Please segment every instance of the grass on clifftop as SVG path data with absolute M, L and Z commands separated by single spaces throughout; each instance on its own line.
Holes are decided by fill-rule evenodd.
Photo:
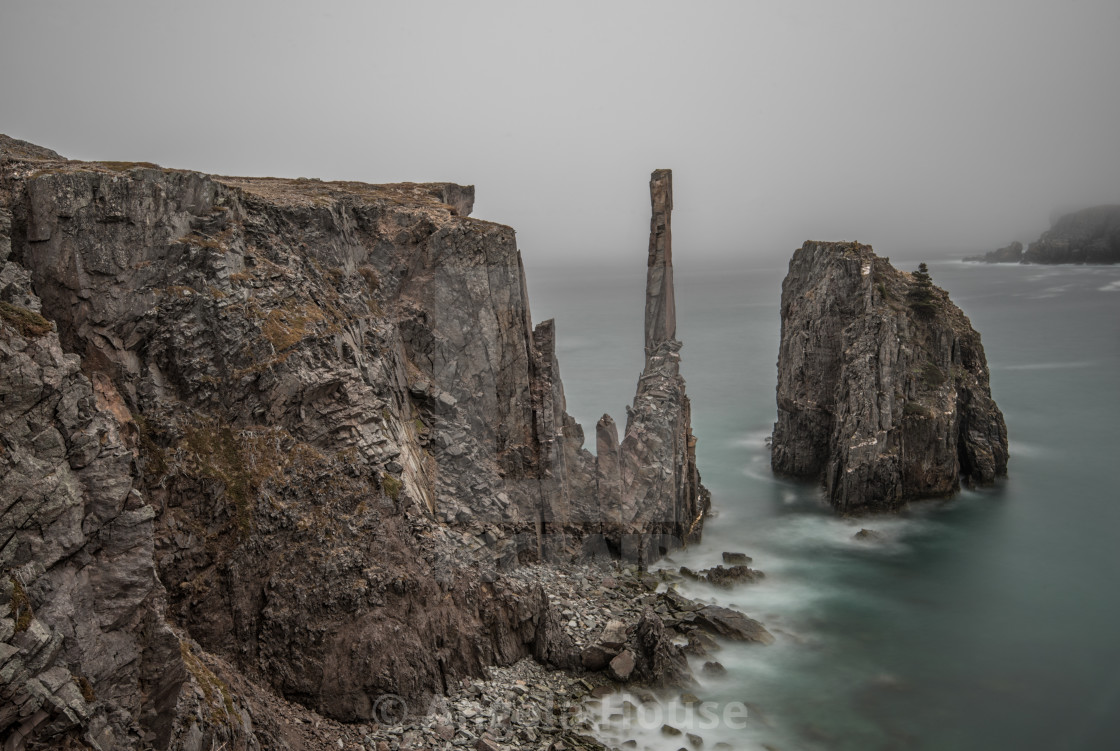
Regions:
M 109 170 L 120 172 L 138 168 L 161 169 L 159 165 L 149 162 L 115 161 L 101 161 L 94 164 Z

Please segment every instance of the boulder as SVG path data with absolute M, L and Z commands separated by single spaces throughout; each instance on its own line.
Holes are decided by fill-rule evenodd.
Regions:
M 703 666 L 703 674 L 711 676 L 721 676 L 727 673 L 726 668 L 720 663 L 716 661 L 706 661 Z
M 749 568 L 745 565 L 735 565 L 728 568 L 717 566 L 701 572 L 709 583 L 715 586 L 723 588 L 730 588 L 738 584 L 753 582 L 765 577 L 763 572 Z
M 608 649 L 613 649 L 618 650 L 626 643 L 628 638 L 626 625 L 622 621 L 616 620 L 608 621 L 599 637 L 599 644 Z
M 774 638 L 761 623 L 737 611 L 714 605 L 707 605 L 687 615 L 682 621 L 713 635 L 737 641 L 745 641 L 766 644 L 773 643 Z
M 673 643 L 672 635 L 665 627 L 660 617 L 650 608 L 646 608 L 635 629 L 630 648 L 638 658 L 634 677 L 649 686 L 658 687 L 668 686 L 685 687 L 693 685 L 694 680 L 685 655 L 681 647 Z
M 610 661 L 609 666 L 609 673 L 614 680 L 621 682 L 626 682 L 630 680 L 636 666 L 636 662 L 635 655 L 628 649 L 621 652 Z

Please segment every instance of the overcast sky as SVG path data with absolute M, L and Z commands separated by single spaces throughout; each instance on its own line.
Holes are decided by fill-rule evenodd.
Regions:
M 805 239 L 859 239 L 886 255 L 938 249 L 982 250 L 1038 236 L 1054 210 L 1120 201 L 1120 7 L 1118 0 L 877 2 L 450 2 L 30 2 L 0 0 L 0 132 L 48 146 L 72 158 L 140 160 L 216 173 L 321 177 L 375 182 L 448 180 L 477 185 L 476 216 L 513 225 L 530 266 L 582 258 L 621 259 L 644 253 L 648 229 L 648 176 L 655 167 L 674 169 L 676 256 L 788 254 Z

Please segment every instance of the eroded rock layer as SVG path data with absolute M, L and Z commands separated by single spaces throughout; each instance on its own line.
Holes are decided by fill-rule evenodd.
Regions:
M 919 279 L 893 268 L 887 259 L 876 257 L 870 246 L 853 243 L 806 242 L 793 256 L 783 285 L 777 395 L 778 417 L 772 440 L 772 467 L 777 474 L 821 480 L 830 503 L 838 510 L 892 509 L 911 499 L 948 495 L 958 490 L 961 482 L 985 484 L 1007 473 L 1007 435 L 1003 417 L 990 395 L 988 368 L 979 335 L 943 290 L 928 284 L 922 293 Z

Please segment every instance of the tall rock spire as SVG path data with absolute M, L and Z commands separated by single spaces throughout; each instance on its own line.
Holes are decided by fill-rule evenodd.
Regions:
M 661 344 L 668 341 L 675 341 L 676 325 L 671 240 L 672 172 L 667 169 L 659 169 L 652 173 L 650 183 L 652 211 L 648 258 L 645 322 L 645 349 L 647 357 L 656 351 Z
M 645 363 L 632 405 L 627 411 L 626 430 L 617 452 L 618 468 L 613 467 L 614 426 L 604 418 L 597 427 L 600 518 L 607 545 L 628 559 L 648 562 L 700 538 L 703 518 L 710 505 L 710 494 L 701 484 L 695 456 L 695 439 L 692 433 L 690 405 L 679 369 L 680 358 L 676 330 L 670 219 L 672 204 L 671 170 L 655 170 L 650 181 L 652 211 L 645 314 Z M 618 502 L 612 494 L 617 474 Z

